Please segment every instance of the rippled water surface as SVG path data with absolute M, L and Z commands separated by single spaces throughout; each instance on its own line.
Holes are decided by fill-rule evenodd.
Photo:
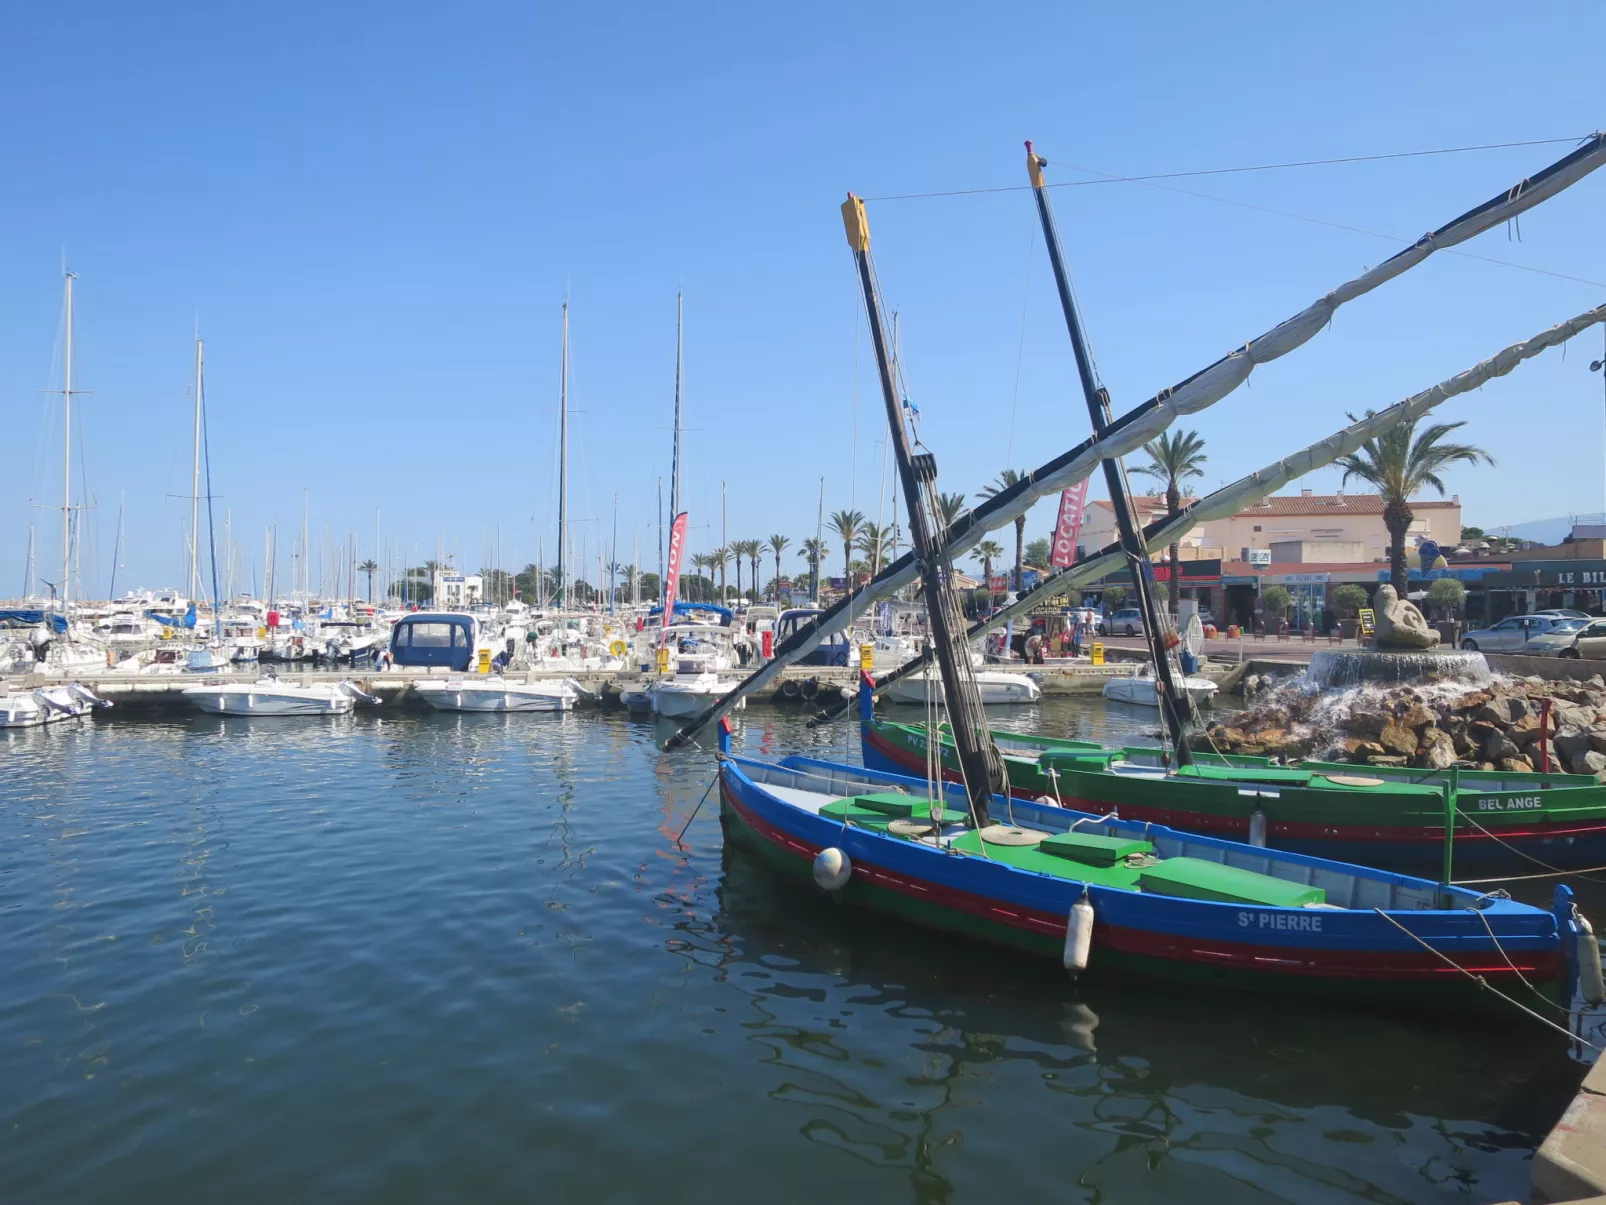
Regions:
M 656 751 L 657 728 L 615 715 L 472 717 L 369 712 L 333 720 L 122 719 L 0 735 L 0 1200 L 14 1202 L 555 1201 L 1489 1201 L 1525 1197 L 1529 1157 L 1579 1078 L 1560 1047 L 1520 1020 L 1474 1028 L 1376 1018 L 1265 998 L 1203 995 L 1139 981 L 1074 988 L 1057 969 L 847 911 L 723 848 L 714 798 L 675 842 L 714 774 L 708 750 Z M 738 734 L 749 753 L 855 753 L 851 725 L 809 734 L 795 716 L 754 708 Z M 1094 702 L 1055 702 L 1011 718 L 1011 724 L 1127 740 L 1155 721 Z

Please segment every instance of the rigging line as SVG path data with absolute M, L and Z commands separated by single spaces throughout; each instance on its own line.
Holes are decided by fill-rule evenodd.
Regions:
M 1352 225 L 1174 186 L 1145 181 L 1140 178 L 1127 178 L 1111 176 L 1093 169 L 1064 164 L 1078 170 L 1106 176 L 1108 180 L 1143 183 L 1148 187 L 1326 227 L 1412 246 L 1417 241 Z M 1606 288 L 1606 283 L 1449 247 L 1442 249 L 1444 253 L 1534 273 L 1598 288 Z
M 1279 170 L 1306 167 L 1347 164 L 1558 144 L 1582 141 L 1590 135 L 1578 137 L 1563 137 L 1399 152 L 1381 153 L 1234 167 L 1189 170 L 1131 176 L 1116 176 L 1105 173 L 1092 173 L 1105 178 L 1097 180 L 1046 183 L 1046 188 L 1060 188 L 1124 182 L 1134 182 Z M 867 202 L 891 201 L 1030 191 L 1031 185 L 1015 185 L 866 197 Z
M 1489 991 L 1545 1025 L 1590 1048 L 1599 1051 L 1601 1047 L 1576 1034 L 1509 996 L 1488 982 L 1483 975 L 1468 970 L 1396 920 L 1380 907 L 1371 910 L 1460 973 L 1471 979 L 1482 989 Z

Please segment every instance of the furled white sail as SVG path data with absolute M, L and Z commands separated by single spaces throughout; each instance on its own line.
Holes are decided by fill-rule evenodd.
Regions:
M 1325 326 L 1339 306 L 1373 290 L 1426 259 L 1433 251 L 1460 243 L 1547 200 L 1606 163 L 1606 133 L 1597 133 L 1564 158 L 1418 240 L 1414 245 L 1335 289 L 1256 339 L 1133 409 L 1112 424 L 1103 439 L 1087 441 L 1032 472 L 960 517 L 943 535 L 946 555 L 955 559 L 981 541 L 988 532 L 1009 525 L 1040 499 L 1090 475 L 1101 460 L 1122 456 L 1152 441 L 1180 416 L 1207 408 L 1237 389 L 1257 365 L 1279 358 L 1304 344 Z M 911 584 L 919 576 L 915 557 L 906 553 L 873 579 L 777 645 L 774 658 L 682 728 L 669 742 L 670 747 L 690 740 L 695 733 L 728 712 L 736 702 L 773 681 L 784 667 L 815 649 L 827 637 L 850 627 L 873 603 Z

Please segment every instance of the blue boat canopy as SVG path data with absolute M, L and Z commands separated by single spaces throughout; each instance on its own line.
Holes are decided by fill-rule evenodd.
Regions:
M 151 611 L 146 611 L 145 616 L 167 627 L 182 627 L 188 629 L 192 629 L 196 626 L 197 620 L 196 604 L 192 602 L 184 616 L 180 617 L 170 617 L 161 615 Z
M 32 626 L 47 622 L 52 631 L 64 633 L 67 627 L 66 618 L 59 613 L 40 610 L 18 609 L 0 609 L 0 624 Z
M 728 626 L 734 617 L 733 612 L 725 607 L 710 603 L 677 601 L 674 605 L 674 614 L 678 616 L 698 612 L 704 612 L 718 615 L 722 617 L 723 626 Z M 664 613 L 661 605 L 651 609 L 648 613 L 648 617 L 660 616 Z

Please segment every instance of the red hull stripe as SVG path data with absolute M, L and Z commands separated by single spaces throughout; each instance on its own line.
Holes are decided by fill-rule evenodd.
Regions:
M 1460 972 L 1425 951 L 1322 950 L 1211 941 L 1111 925 L 1098 919 L 1093 939 L 1099 948 L 1162 960 L 1293 976 L 1416 980 L 1432 982 L 1460 976 Z M 1040 937 L 1063 940 L 1067 925 L 1065 917 L 996 902 L 987 897 L 919 880 L 855 858 L 853 865 L 854 878 L 950 911 L 960 912 Z M 747 806 L 721 781 L 722 797 L 754 834 L 794 857 L 811 863 L 821 848 L 765 820 Z M 1561 955 L 1538 956 L 1525 952 L 1513 954 L 1513 960 L 1529 978 L 1560 978 L 1563 972 Z M 1512 980 L 1512 970 L 1492 952 L 1489 963 L 1466 963 L 1466 969 L 1494 980 Z

